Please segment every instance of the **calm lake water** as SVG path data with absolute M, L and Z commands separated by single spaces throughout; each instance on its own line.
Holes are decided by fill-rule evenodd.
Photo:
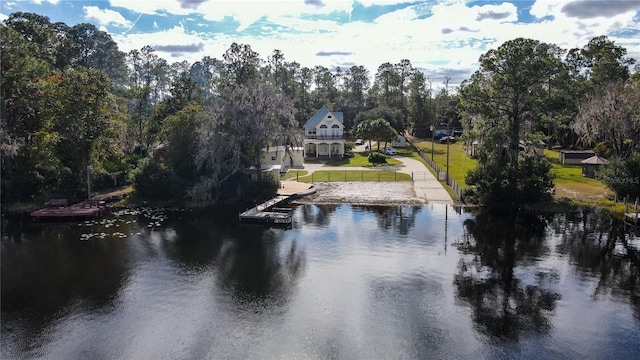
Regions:
M 62 224 L 4 221 L 1 248 L 1 359 L 497 359 L 537 358 L 544 359 L 637 359 L 640 352 L 640 239 L 628 233 L 624 224 L 598 212 L 505 215 L 475 214 L 443 205 L 384 207 L 297 205 L 292 230 L 238 227 L 237 214 L 197 213 L 177 210 L 143 209 L 120 211 L 98 221 Z

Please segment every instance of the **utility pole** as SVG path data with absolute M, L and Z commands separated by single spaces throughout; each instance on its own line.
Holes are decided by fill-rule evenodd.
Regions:
M 433 107 L 432 87 L 432 83 L 430 79 L 429 81 L 429 88 L 430 106 L 430 110 L 432 121 L 431 130 L 430 128 L 432 135 L 432 141 L 431 158 L 432 163 L 434 160 L 434 144 L 435 138 L 434 140 L 435 124 L 435 113 Z
M 87 168 L 87 184 L 88 198 L 86 199 L 91 199 L 91 180 L 90 176 L 92 169 L 92 165 L 88 165 Z
M 447 185 L 451 185 L 449 183 L 449 150 L 450 142 L 451 142 L 449 138 L 450 128 L 450 123 L 448 118 L 447 120 L 447 148 L 446 167 L 446 181 Z
M 447 113 L 447 126 L 447 147 L 446 168 L 446 181 L 447 185 L 450 185 L 449 180 L 449 151 L 450 141 L 449 137 L 451 136 L 450 129 L 450 119 Z M 444 78 L 445 82 L 445 101 L 449 102 L 448 95 L 448 84 L 450 80 L 450 78 L 449 74 L 446 74 Z

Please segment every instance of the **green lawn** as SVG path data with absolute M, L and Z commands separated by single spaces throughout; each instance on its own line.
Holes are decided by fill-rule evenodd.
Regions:
M 284 180 L 295 179 L 298 177 L 302 177 L 309 173 L 308 172 L 307 170 L 301 170 L 289 169 L 285 174 L 281 175 L 280 180 Z
M 559 156 L 559 151 L 545 150 L 545 154 L 551 162 L 552 166 L 551 172 L 555 177 L 554 181 L 555 185 L 555 199 L 567 198 L 579 203 L 595 205 L 611 208 L 617 208 L 615 203 L 606 199 L 612 197 L 613 193 L 602 183 L 595 179 L 582 176 L 582 169 L 580 165 L 571 165 L 559 164 L 558 160 Z M 464 145 L 461 143 L 450 144 L 449 153 L 449 169 L 450 175 L 462 188 L 467 186 L 464 180 L 466 173 L 477 166 L 477 160 L 465 156 Z M 446 154 L 447 148 L 446 144 L 440 144 L 436 142 L 434 145 L 433 157 L 437 165 L 444 169 L 446 168 Z M 417 140 L 414 143 L 427 157 L 431 157 L 431 140 Z
M 552 165 L 551 171 L 555 176 L 554 182 L 555 184 L 555 194 L 556 198 L 567 198 L 587 201 L 602 200 L 612 196 L 614 194 L 603 183 L 595 179 L 583 176 L 581 165 L 568 165 L 559 163 L 559 151 L 545 150 L 545 154 L 549 159 Z
M 365 170 L 361 171 L 355 170 L 347 170 L 343 171 L 339 170 L 333 170 L 327 171 L 324 170 L 320 171 L 316 171 L 311 175 L 297 178 L 299 182 L 327 182 L 358 181 L 410 181 L 412 180 L 410 175 L 402 173 L 390 171 L 369 171 Z
M 462 188 L 466 187 L 465 177 L 468 171 L 474 169 L 477 165 L 477 160 L 467 157 L 466 154 L 463 143 L 460 142 L 449 145 L 449 174 Z M 436 164 L 446 171 L 447 157 L 447 145 L 436 142 L 433 145 L 433 158 Z M 430 139 L 428 140 L 418 140 L 413 144 L 421 150 L 426 157 L 431 157 L 432 149 L 432 143 Z
M 355 152 L 354 157 L 350 158 L 346 157 L 342 159 L 330 160 L 325 163 L 325 166 L 338 166 L 361 167 L 370 167 L 392 165 L 398 165 L 402 162 L 391 157 L 387 157 L 386 163 L 376 164 L 370 163 L 368 160 L 368 154 L 365 152 L 361 152 L 359 153 Z
M 580 165 L 567 165 L 558 163 L 559 151 L 545 150 L 545 154 L 551 162 L 552 166 L 551 172 L 555 177 L 555 199 L 567 198 L 576 203 L 588 205 L 605 207 L 617 212 L 621 206 L 609 200 L 613 197 L 613 192 L 601 182 L 595 179 L 582 176 L 582 169 Z M 462 142 L 449 145 L 449 174 L 463 188 L 467 186 L 465 179 L 467 172 L 475 168 L 478 164 L 477 160 L 467 157 Z M 442 169 L 446 169 L 447 155 L 447 145 L 436 142 L 433 146 L 433 159 Z M 337 161 L 331 166 L 372 166 L 368 161 L 365 153 L 356 153 L 354 158 Z M 430 157 L 432 144 L 430 139 L 424 140 L 415 139 L 414 145 L 421 150 L 426 157 Z M 416 152 L 409 148 L 404 149 L 396 148 L 398 155 L 410 157 L 427 164 Z M 361 172 L 357 171 L 352 173 L 346 172 L 347 181 L 361 181 Z M 345 175 L 344 171 L 331 172 L 331 181 L 344 181 Z M 314 181 L 329 181 L 327 172 L 323 171 L 314 173 Z M 377 181 L 376 172 L 364 175 L 364 181 Z M 386 180 L 393 176 L 394 172 L 388 172 L 389 174 L 381 175 L 381 181 Z M 398 180 L 410 180 L 409 176 L 405 174 L 397 174 Z M 399 160 L 388 158 L 388 164 L 399 164 Z M 300 181 L 311 181 L 311 176 L 300 177 Z

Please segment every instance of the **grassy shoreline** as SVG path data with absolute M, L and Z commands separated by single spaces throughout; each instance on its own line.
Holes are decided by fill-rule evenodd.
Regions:
M 625 211 L 625 204 L 614 200 L 614 193 L 604 184 L 596 179 L 586 177 L 582 175 L 582 167 L 578 165 L 559 164 L 559 151 L 551 150 L 545 150 L 545 155 L 553 165 L 551 171 L 554 176 L 554 199 L 550 205 L 565 208 L 569 205 L 573 206 L 595 208 L 602 208 L 618 216 L 623 216 Z M 467 172 L 475 168 L 478 164 L 477 160 L 467 157 L 463 143 L 458 142 L 449 145 L 449 169 L 450 175 L 462 188 L 466 187 L 465 177 Z M 435 142 L 433 146 L 433 161 L 442 168 L 446 168 L 447 145 Z M 414 139 L 413 143 L 426 157 L 430 157 L 432 152 L 432 143 L 430 139 Z
M 615 202 L 613 192 L 598 180 L 582 176 L 581 165 L 567 165 L 558 163 L 559 151 L 545 150 L 545 154 L 552 164 L 551 170 L 554 175 L 555 192 L 553 201 L 543 206 L 560 208 L 577 207 L 602 208 L 620 217 L 624 215 L 625 209 L 625 204 L 621 202 Z M 291 170 L 282 176 L 281 180 L 298 180 L 302 182 L 353 181 L 411 181 L 410 175 L 391 171 L 349 170 L 328 170 L 316 171 L 312 177 L 306 170 Z M 466 186 L 464 179 L 466 173 L 477 166 L 477 161 L 466 156 L 463 144 L 456 143 L 449 146 L 449 167 L 450 175 L 462 187 Z M 120 206 L 129 206 L 148 203 L 136 197 L 131 186 L 109 191 L 96 193 L 93 197 L 103 199 L 119 195 L 122 199 L 111 205 Z M 37 204 L 33 202 L 23 202 L 12 204 L 3 204 L 3 213 L 26 213 L 41 208 L 43 204 Z M 345 160 L 335 160 L 333 166 L 353 166 L 374 167 L 368 161 L 365 154 L 356 153 L 355 157 Z M 446 168 L 446 158 L 447 144 L 433 143 L 433 159 L 442 169 Z M 410 148 L 397 148 L 397 154 L 415 159 L 423 163 L 427 169 L 435 175 L 434 171 L 427 164 L 417 152 Z M 432 145 L 430 140 L 415 139 L 413 143 L 428 158 L 431 154 Z M 441 182 L 453 199 L 457 198 L 449 186 Z M 401 162 L 389 157 L 387 164 L 379 165 L 390 165 Z

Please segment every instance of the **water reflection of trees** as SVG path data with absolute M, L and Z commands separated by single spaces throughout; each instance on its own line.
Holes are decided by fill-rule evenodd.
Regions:
M 81 296 L 87 302 L 96 306 L 102 306 L 110 303 L 126 278 L 128 258 L 122 247 L 118 243 L 106 241 L 79 242 L 79 231 L 74 231 L 77 225 L 51 226 L 36 228 L 33 234 L 26 235 L 26 239 L 18 244 L 3 242 L 2 247 L 2 310 L 30 309 L 30 311 L 56 311 L 76 297 Z
M 161 234 L 164 253 L 178 266 L 190 272 L 214 271 L 224 292 L 229 293 L 239 302 L 261 302 L 265 300 L 281 302 L 288 300 L 291 291 L 295 286 L 304 268 L 305 254 L 298 246 L 296 241 L 288 242 L 284 240 L 284 229 L 267 229 L 261 226 L 239 226 L 236 216 L 230 217 L 228 212 L 211 212 L 189 216 L 178 221 L 172 220 L 167 223 L 167 227 L 173 230 L 173 234 L 167 231 Z
M 341 205 L 330 204 L 320 205 L 308 204 L 299 205 L 301 209 L 302 219 L 304 225 L 310 225 L 325 226 L 329 224 L 331 220 L 332 215 L 337 209 Z
M 392 230 L 402 235 L 407 235 L 415 225 L 416 215 L 422 210 L 422 206 L 362 206 L 362 208 L 375 214 L 379 230 Z
M 230 292 L 236 300 L 242 303 L 262 303 L 266 301 L 270 306 L 283 303 L 288 301 L 305 267 L 305 253 L 297 247 L 297 241 L 285 242 L 282 238 L 283 230 L 266 229 L 259 227 L 243 228 L 232 241 L 227 241 L 221 250 L 220 255 L 216 261 L 217 274 L 223 289 Z
M 471 307 L 473 320 L 479 330 L 497 341 L 513 341 L 518 339 L 521 333 L 526 331 L 547 332 L 550 328 L 550 319 L 560 295 L 551 289 L 552 283 L 556 281 L 554 274 L 538 271 L 529 283 L 515 275 L 514 269 L 521 266 L 534 265 L 536 260 L 549 251 L 545 246 L 544 236 L 547 219 L 537 215 L 521 213 L 513 214 L 500 214 L 481 212 L 474 218 L 465 220 L 464 225 L 468 234 L 458 245 L 459 251 L 463 254 L 459 263 L 459 270 L 454 280 L 457 291 L 457 297 Z
M 597 283 L 593 296 L 595 300 L 609 294 L 622 300 L 627 298 L 633 309 L 635 318 L 640 320 L 640 250 L 630 241 L 635 238 L 625 227 L 624 222 L 613 217 L 604 211 L 585 209 L 581 211 L 556 216 L 551 226 L 560 237 L 561 241 L 557 248 L 558 252 L 568 255 L 580 274 L 584 278 L 597 278 Z
M 14 241 L 6 240 L 2 242 L 1 255 L 1 268 L 2 278 L 1 285 L 2 321 L 3 332 L 11 329 L 10 333 L 17 339 L 32 341 L 39 338 L 51 321 L 60 317 L 61 312 L 76 305 L 84 306 L 91 311 L 99 311 L 112 308 L 119 292 L 128 277 L 130 258 L 119 241 L 79 241 L 81 231 L 76 224 L 55 224 L 25 228 L 20 236 L 13 236 Z M 29 343 L 17 344 L 18 348 L 28 348 L 34 344 Z
M 167 257 L 174 260 L 174 264 L 188 271 L 206 271 L 215 259 L 219 256 L 224 239 L 239 228 L 238 218 L 233 209 L 219 208 L 221 209 L 211 209 L 203 212 L 183 213 L 173 214 L 165 224 L 168 231 L 164 231 L 159 234 L 162 240 L 163 250 Z

